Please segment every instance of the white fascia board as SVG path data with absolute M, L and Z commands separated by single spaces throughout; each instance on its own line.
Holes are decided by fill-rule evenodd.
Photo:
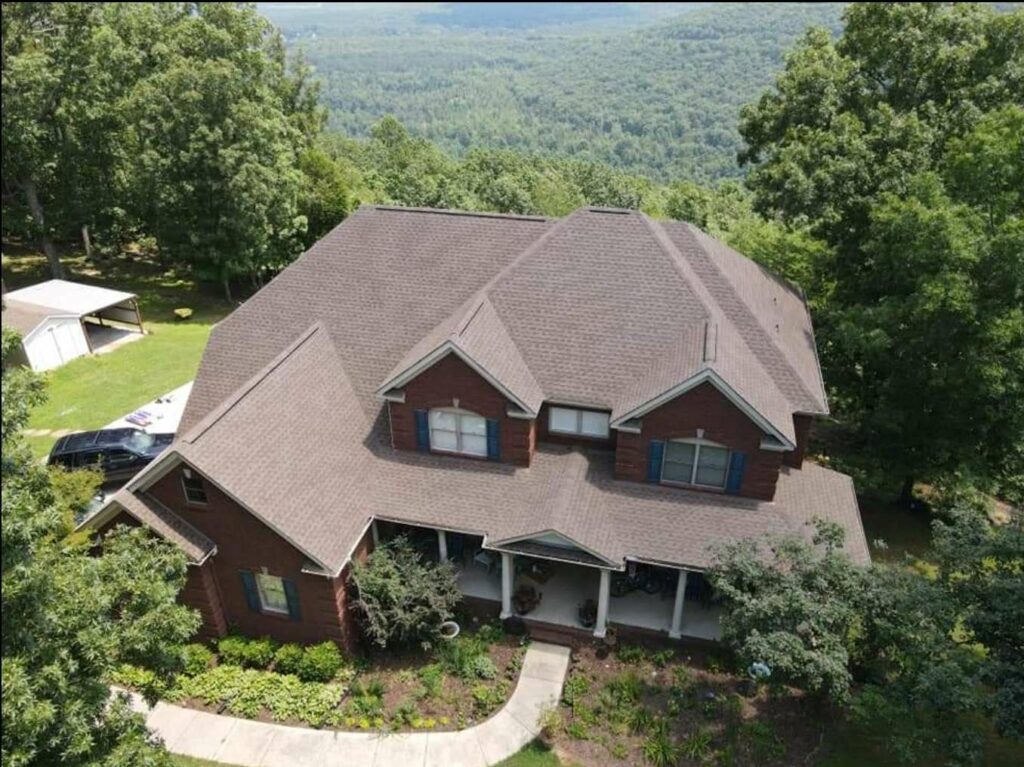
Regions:
M 494 544 L 489 544 L 485 542 L 482 547 L 487 550 L 505 553 L 515 556 L 528 556 L 534 558 L 577 566 L 601 570 L 616 570 L 621 571 L 625 569 L 624 565 L 613 563 L 608 559 L 601 557 L 601 561 L 608 564 L 602 565 L 574 560 L 550 556 L 533 554 L 527 555 L 515 550 L 502 548 Z
M 612 420 L 611 427 L 617 429 L 626 421 L 641 417 L 657 408 L 705 382 L 711 383 L 733 404 L 764 431 L 777 438 L 785 447 L 787 451 L 795 449 L 795 444 L 775 427 L 759 412 L 736 392 L 720 375 L 710 368 L 704 368 L 695 375 L 628 412 Z
M 508 399 L 521 409 L 530 419 L 535 418 L 537 414 L 483 367 L 452 341 L 448 340 L 402 372 L 388 380 L 377 389 L 377 396 L 384 398 L 389 390 L 401 387 L 432 366 L 449 354 L 454 354 Z

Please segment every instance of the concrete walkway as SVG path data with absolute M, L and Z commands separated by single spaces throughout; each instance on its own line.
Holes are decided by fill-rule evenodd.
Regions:
M 150 710 L 138 696 L 133 696 L 134 707 L 146 715 L 149 728 L 162 739 L 172 753 L 248 767 L 484 767 L 495 764 L 516 753 L 539 734 L 538 717 L 543 708 L 558 702 L 569 662 L 569 648 L 534 641 L 527 650 L 518 683 L 505 707 L 483 723 L 458 732 L 439 732 L 390 734 L 328 731 L 264 723 L 213 714 L 161 703 Z

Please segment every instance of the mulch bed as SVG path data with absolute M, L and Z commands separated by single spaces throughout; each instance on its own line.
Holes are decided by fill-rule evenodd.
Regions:
M 644 754 L 644 743 L 656 737 L 660 727 L 673 755 L 672 765 L 729 764 L 735 767 L 810 764 L 820 749 L 830 713 L 821 711 L 819 703 L 792 689 L 768 691 L 765 687 L 748 697 L 744 679 L 727 671 L 733 666 L 726 654 L 713 650 L 654 644 L 646 648 L 626 643 L 606 655 L 595 642 L 575 645 L 563 700 L 558 709 L 562 721 L 546 729 L 545 740 L 571 764 L 605 767 L 658 764 Z M 646 711 L 654 722 L 646 727 L 635 719 L 638 708 Z M 615 697 L 615 689 L 638 689 L 634 699 Z

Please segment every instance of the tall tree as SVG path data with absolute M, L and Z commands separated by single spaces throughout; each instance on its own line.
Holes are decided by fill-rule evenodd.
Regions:
M 805 224 L 831 247 L 816 264 L 819 343 L 835 409 L 859 448 L 859 467 L 902 486 L 901 498 L 909 501 L 916 478 L 934 479 L 958 472 L 1016 493 L 1009 478 L 1021 474 L 1024 419 L 1017 408 L 1024 376 L 1020 241 L 1020 198 L 1008 190 L 1020 177 L 1021 153 L 1003 148 L 996 136 L 1010 132 L 1024 86 L 1024 10 L 1000 14 L 978 3 L 908 3 L 904 4 L 853 4 L 845 13 L 845 33 L 836 43 L 823 29 L 810 32 L 789 58 L 774 88 L 744 110 L 740 130 L 748 146 L 740 158 L 752 166 L 748 181 L 760 210 L 793 226 Z M 978 187 L 962 180 L 984 175 L 995 166 L 1000 171 Z
M 20 434 L 31 407 L 43 398 L 41 380 L 27 369 L 9 364 L 21 340 L 5 327 L 0 358 L 3 372 L 2 433 L 2 641 L 2 747 L 4 767 L 38 764 L 88 765 L 103 764 L 144 765 L 170 764 L 165 752 L 150 738 L 142 720 L 121 700 L 111 701 L 104 677 L 120 663 L 145 661 L 169 670 L 179 664 L 179 646 L 199 627 L 196 614 L 175 601 L 185 579 L 185 559 L 179 550 L 139 529 L 115 532 L 105 541 L 102 554 L 93 556 L 88 545 L 68 536 L 66 501 L 55 494 L 46 471 L 33 460 Z
M 314 130 L 319 113 L 301 115 L 287 110 L 317 110 L 316 104 L 303 96 L 305 71 L 297 73 L 302 82 L 289 81 L 277 34 L 252 6 L 240 4 L 202 4 L 165 31 L 165 64 L 134 90 L 131 147 L 136 159 L 136 200 L 145 228 L 155 236 L 162 252 L 191 263 L 199 277 L 220 282 L 230 299 L 230 281 L 239 275 L 250 275 L 255 285 L 285 265 L 299 252 L 307 221 L 297 211 L 302 175 L 297 166 L 298 156 L 309 140 L 302 129 Z

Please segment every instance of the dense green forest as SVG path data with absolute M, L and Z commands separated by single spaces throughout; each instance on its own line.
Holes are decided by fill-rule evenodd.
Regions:
M 569 19 L 515 33 L 481 28 L 469 12 L 430 42 L 406 9 L 385 10 L 394 33 L 389 45 L 363 16 L 346 34 L 322 35 L 348 69 L 313 71 L 251 5 L 222 3 L 3 3 L 2 216 L 5 243 L 40 247 L 56 277 L 69 250 L 95 253 L 98 272 L 129 251 L 167 271 L 219 285 L 230 297 L 257 289 L 364 201 L 561 216 L 584 204 L 622 206 L 692 222 L 804 287 L 812 313 L 833 416 L 816 434 L 815 458 L 854 475 L 859 490 L 890 494 L 919 511 L 923 489 L 938 518 L 934 547 L 913 567 L 852 568 L 826 524 L 815 543 L 777 547 L 769 560 L 737 547 L 720 564 L 715 580 L 729 598 L 726 638 L 743 659 L 769 659 L 781 682 L 802 687 L 810 704 L 876 740 L 901 764 L 982 764 L 986 736 L 1024 740 L 1024 527 L 1011 508 L 1004 524 L 989 524 L 991 495 L 1019 505 L 1024 499 L 1024 12 L 970 3 L 850 4 L 839 19 L 835 6 L 676 8 L 674 21 L 623 9 L 583 24 Z M 164 765 L 167 761 L 123 708 L 109 706 L 104 678 L 119 661 L 158 660 L 172 670 L 195 621 L 173 601 L 184 579 L 184 558 L 136 532 L 110 544 L 101 558 L 67 541 L 67 507 L 22 442 L 27 413 L 42 397 L 41 383 L 28 371 L 3 364 L 3 764 Z M 412 56 L 397 81 L 415 97 L 433 82 L 431 126 L 468 125 L 463 93 L 521 94 L 513 116 L 562 112 L 567 122 L 539 122 L 525 152 L 489 142 L 487 132 L 431 138 L 421 122 L 339 107 L 406 53 Z M 597 116 L 636 140 L 638 157 L 616 156 Z M 723 73 L 710 87 L 681 52 L 700 52 Z M 452 69 L 486 74 L 478 89 L 450 82 Z M 725 74 L 732 64 L 746 74 L 744 96 Z M 328 129 L 327 103 L 334 117 L 354 135 Z M 2 355 L 6 361 L 18 340 L 5 332 Z M 290 26 L 290 39 L 322 40 Z M 814 12 L 826 25 L 802 33 Z M 700 184 L 744 170 L 745 178 Z M 662 132 L 645 133 L 648 115 Z
M 594 161 L 660 180 L 679 178 L 708 181 L 741 175 L 735 157 L 742 144 L 736 128 L 740 107 L 754 98 L 782 67 L 784 51 L 812 24 L 839 32 L 842 4 L 789 4 L 725 4 L 707 8 L 678 6 L 660 11 L 674 15 L 666 20 L 635 12 L 568 23 L 564 13 L 537 19 L 529 29 L 503 27 L 502 15 L 488 16 L 492 26 L 475 26 L 479 14 L 456 3 L 455 20 L 442 25 L 445 14 L 395 10 L 371 23 L 359 15 L 333 8 L 290 9 L 264 6 L 264 13 L 281 27 L 291 46 L 303 48 L 323 82 L 322 98 L 330 113 L 330 125 L 348 136 L 366 136 L 379 118 L 392 113 L 415 134 L 458 154 L 474 148 L 507 148 Z

